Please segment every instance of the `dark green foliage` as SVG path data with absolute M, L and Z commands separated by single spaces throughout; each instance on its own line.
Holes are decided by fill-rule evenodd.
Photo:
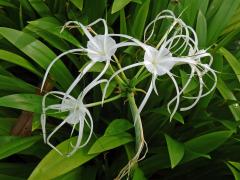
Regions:
M 160 78 L 157 83 L 159 91 L 159 97 L 153 94 L 144 110 L 142 118 L 143 122 L 145 138 L 148 144 L 149 151 L 145 159 L 140 162 L 133 175 L 133 180 L 152 179 L 232 179 L 240 180 L 240 137 L 239 133 L 240 109 L 240 0 L 65 0 L 0 0 L 0 158 L 0 179 L 73 179 L 114 179 L 134 152 L 135 139 L 129 105 L 125 103 L 126 97 L 112 103 L 92 108 L 94 123 L 94 137 L 89 145 L 78 151 L 70 158 L 63 157 L 43 143 L 40 124 L 41 104 L 42 97 L 37 93 L 45 71 L 50 62 L 60 53 L 86 44 L 86 39 L 77 28 L 59 33 L 66 20 L 75 20 L 87 24 L 100 17 L 106 19 L 112 32 L 119 33 L 126 33 L 142 40 L 145 26 L 162 10 L 171 9 L 177 16 L 182 13 L 181 18 L 196 30 L 199 40 L 199 46 L 204 49 L 208 48 L 214 59 L 213 67 L 218 73 L 218 83 L 215 92 L 202 99 L 196 107 L 184 113 L 178 112 L 170 123 L 166 107 L 167 103 L 175 94 L 172 83 L 165 77 Z M 81 69 L 89 61 L 86 57 L 73 54 L 65 57 L 54 66 L 50 73 L 54 89 L 65 91 Z M 11 130 L 22 111 L 34 112 L 32 137 L 18 137 L 10 136 Z M 70 142 L 75 141 L 75 137 L 69 138 L 68 130 L 72 129 L 67 127 L 59 132 L 53 141 L 62 151 L 67 151 Z M 122 49 L 118 53 L 124 66 L 134 62 L 143 56 L 134 49 Z M 62 119 L 62 114 L 51 114 L 47 128 L 51 130 Z M 167 24 L 164 22 L 156 24 L 157 30 L 151 43 L 154 44 Z M 102 64 L 97 64 L 91 70 L 92 74 L 84 78 L 85 82 L 91 81 L 96 72 L 102 71 Z M 188 75 L 185 71 L 176 70 L 178 84 L 184 84 Z M 95 92 L 90 94 L 88 98 L 97 101 L 101 100 L 101 87 Z M 198 86 L 193 80 L 184 95 L 192 94 Z M 107 95 L 116 93 L 116 83 L 112 85 Z M 136 96 L 139 103 L 143 96 L 141 92 L 137 92 Z M 149 84 L 147 79 L 139 84 L 140 88 Z M 211 77 L 205 81 L 207 86 L 213 83 Z M 93 29 L 100 33 L 103 29 L 97 26 Z M 73 92 L 74 96 L 80 91 L 81 85 Z M 133 77 L 133 72 L 129 71 L 127 77 Z M 106 76 L 112 75 L 108 70 Z M 188 104 L 183 99 L 182 104 Z

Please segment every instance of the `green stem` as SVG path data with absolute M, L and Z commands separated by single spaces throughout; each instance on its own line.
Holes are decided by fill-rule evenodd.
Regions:
M 123 85 L 122 84 L 126 85 L 124 81 L 117 75 L 116 74 L 115 79 L 119 85 Z M 110 64 L 109 68 L 110 66 L 110 69 L 114 75 L 115 72 L 112 66 Z
M 135 126 L 136 143 L 136 151 L 143 146 L 143 142 L 144 138 L 143 134 L 143 130 L 141 118 L 138 112 L 138 108 L 135 101 L 134 95 L 135 94 L 131 93 L 128 95 L 128 99 L 132 115 L 134 122 L 136 119 Z
M 136 77 L 133 77 L 137 79 L 144 69 L 146 67 L 142 66 L 135 76 Z
M 120 94 L 118 95 L 108 99 L 104 100 L 102 104 L 102 101 L 99 101 L 94 103 L 86 104 L 86 107 L 92 107 L 100 105 L 114 101 L 121 98 L 122 96 L 122 94 Z
M 119 69 L 122 69 L 122 67 L 118 59 L 114 54 L 113 56 L 115 61 Z M 121 73 L 123 78 L 127 83 L 128 81 L 128 79 L 123 71 Z

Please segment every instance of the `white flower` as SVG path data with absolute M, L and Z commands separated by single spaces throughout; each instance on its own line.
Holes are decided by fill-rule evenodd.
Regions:
M 106 82 L 106 80 L 99 80 L 99 81 L 92 83 L 89 84 L 82 92 L 77 99 L 69 95 L 64 99 L 62 98 L 67 95 L 66 94 L 62 92 L 56 91 L 51 91 L 44 95 L 42 103 L 42 109 L 41 122 L 43 134 L 44 142 L 54 149 L 60 154 L 63 155 L 63 153 L 58 150 L 50 141 L 51 137 L 66 123 L 72 125 L 72 129 L 70 137 L 73 133 L 77 125 L 78 125 L 78 136 L 75 145 L 71 144 L 73 148 L 72 151 L 68 152 L 67 156 L 70 156 L 75 153 L 78 149 L 83 147 L 87 145 L 91 138 L 93 131 L 93 120 L 88 108 L 91 105 L 85 104 L 84 105 L 83 100 L 86 95 L 92 88 L 101 83 Z M 48 135 L 46 133 L 46 113 L 50 110 L 54 110 L 60 112 L 68 112 L 68 114 L 60 124 Z M 46 105 L 46 98 L 51 95 L 52 95 L 62 101 L 62 102 L 58 104 L 54 104 L 47 106 Z M 83 141 L 82 143 L 84 134 L 84 129 L 86 125 L 87 125 L 90 130 L 88 136 L 89 137 L 83 139 L 86 139 L 84 143 Z
M 87 42 L 88 54 L 87 54 L 90 59 L 95 62 L 100 62 L 108 60 L 111 60 L 111 58 L 115 53 L 117 49 L 112 47 L 116 46 L 116 43 L 114 39 L 108 36 L 102 35 L 97 35 L 93 38 L 94 42 L 90 41 Z
M 117 34 L 115 36 L 123 37 L 128 39 L 132 41 L 139 46 L 145 51 L 143 62 L 139 62 L 125 67 L 115 72 L 109 80 L 104 90 L 102 101 L 104 100 L 107 89 L 110 82 L 115 76 L 124 71 L 138 66 L 144 66 L 152 75 L 151 83 L 147 92 L 142 102 L 138 108 L 140 114 L 142 110 L 150 96 L 153 90 L 158 94 L 155 82 L 158 76 L 168 75 L 174 84 L 176 91 L 176 95 L 168 104 L 168 109 L 171 115 L 170 120 L 172 119 L 177 110 L 179 106 L 180 100 L 180 96 L 189 84 L 193 76 L 197 75 L 199 82 L 199 91 L 197 97 L 184 97 L 189 99 L 193 99 L 194 101 L 190 106 L 179 109 L 182 111 L 185 111 L 190 109 L 196 105 L 200 98 L 205 96 L 212 92 L 216 85 L 217 77 L 214 71 L 210 67 L 212 63 L 212 56 L 204 50 L 198 50 L 198 40 L 195 32 L 192 28 L 188 26 L 180 19 L 174 16 L 172 12 L 168 10 L 162 12 L 147 26 L 145 31 L 144 38 L 145 42 L 148 42 L 152 36 L 154 32 L 155 23 L 159 20 L 163 19 L 167 19 L 172 21 L 172 23 L 166 32 L 158 43 L 156 47 L 153 47 L 143 43 L 136 39 L 127 35 Z M 184 64 L 189 65 L 191 69 L 191 73 L 189 79 L 182 89 L 179 88 L 174 74 L 171 73 L 172 68 Z M 204 87 L 203 76 L 210 71 L 214 78 L 214 83 L 211 89 L 207 92 L 203 94 L 203 85 Z M 208 56 L 210 59 L 209 63 L 205 64 L 200 60 Z M 149 37 L 146 37 L 146 33 L 151 26 L 153 26 L 152 30 Z M 171 113 L 170 106 L 175 100 L 176 103 L 172 112 Z
M 65 99 L 79 82 L 86 73 L 93 67 L 96 62 L 104 62 L 106 63 L 100 74 L 94 79 L 95 82 L 99 80 L 105 73 L 109 66 L 113 56 L 118 48 L 130 45 L 134 45 L 136 43 L 130 42 L 122 42 L 117 44 L 113 38 L 108 34 L 108 28 L 105 20 L 103 19 L 97 19 L 97 20 L 90 24 L 86 26 L 85 26 L 79 22 L 75 21 L 70 21 L 65 24 L 63 28 L 70 26 L 72 24 L 76 25 L 81 28 L 88 39 L 87 46 L 87 48 L 81 47 L 80 47 L 76 49 L 72 49 L 61 54 L 54 59 L 50 64 L 47 69 L 43 79 L 41 90 L 42 90 L 48 75 L 53 65 L 61 58 L 66 55 L 70 53 L 85 52 L 90 59 L 91 60 L 90 62 L 75 79 L 66 92 L 66 94 L 63 99 Z M 102 22 L 104 26 L 104 31 L 105 31 L 103 35 L 96 35 L 98 34 L 93 35 L 89 32 L 88 28 L 89 28 L 98 23 L 98 22 Z

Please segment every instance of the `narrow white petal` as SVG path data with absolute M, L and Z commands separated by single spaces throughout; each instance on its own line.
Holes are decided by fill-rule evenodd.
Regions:
M 77 48 L 79 49 L 75 49 L 69 50 L 61 54 L 54 59 L 49 65 L 45 73 L 41 87 L 41 93 L 43 89 L 43 88 L 49 72 L 51 68 L 56 62 L 57 61 L 62 57 L 70 53 L 78 52 L 82 52 L 85 51 L 81 48 Z

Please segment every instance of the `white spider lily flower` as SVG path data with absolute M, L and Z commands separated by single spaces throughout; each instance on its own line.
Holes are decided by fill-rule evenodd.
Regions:
M 53 65 L 64 56 L 68 54 L 73 53 L 85 52 L 90 59 L 91 60 L 90 62 L 82 71 L 77 77 L 67 90 L 65 95 L 63 99 L 65 99 L 79 82 L 86 73 L 93 67 L 95 63 L 100 62 L 104 62 L 106 63 L 102 71 L 101 72 L 93 81 L 97 81 L 104 75 L 108 68 L 112 59 L 112 57 L 115 53 L 118 48 L 131 45 L 132 45 L 136 44 L 132 42 L 126 42 L 116 43 L 116 42 L 108 33 L 108 29 L 106 21 L 103 19 L 97 19 L 97 20 L 86 26 L 85 26 L 79 22 L 75 21 L 70 21 L 65 24 L 63 28 L 63 29 L 68 26 L 72 24 L 74 24 L 81 28 L 88 39 L 87 46 L 87 48 L 81 47 L 80 47 L 76 49 L 72 49 L 61 54 L 54 59 L 50 64 L 47 69 L 43 79 L 41 90 L 43 89 L 45 82 L 50 71 Z M 103 35 L 99 35 L 95 34 L 94 37 L 88 30 L 88 28 L 98 23 L 98 22 L 102 22 L 104 26 L 104 31 L 105 31 Z
M 106 82 L 106 80 L 99 80 L 99 81 L 91 83 L 84 89 L 77 99 L 69 95 L 67 95 L 66 99 L 63 99 L 64 96 L 66 96 L 66 93 L 61 92 L 57 91 L 52 91 L 45 94 L 42 101 L 42 108 L 41 123 L 43 134 L 43 138 L 45 143 L 46 143 L 60 154 L 62 155 L 64 154 L 54 146 L 50 141 L 51 137 L 65 124 L 69 124 L 72 125 L 71 137 L 78 123 L 78 134 L 77 139 L 75 145 L 71 144 L 73 148 L 66 156 L 70 156 L 75 153 L 78 149 L 83 147 L 87 145 L 91 138 L 93 131 L 93 120 L 88 108 L 91 105 L 85 104 L 83 102 L 84 98 L 86 95 L 92 88 L 101 83 Z M 68 112 L 68 114 L 62 122 L 48 135 L 46 133 L 46 113 L 50 110 L 54 110 L 60 112 Z M 46 105 L 46 98 L 51 95 L 52 95 L 62 101 L 62 103 L 58 104 L 54 104 L 47 106 Z M 90 130 L 88 136 L 85 141 L 86 142 L 83 142 L 83 138 L 85 125 L 87 125 Z
M 124 71 L 138 66 L 144 66 L 152 75 L 152 79 L 148 90 L 143 100 L 138 109 L 140 114 L 150 95 L 153 90 L 158 94 L 155 83 L 157 77 L 164 75 L 168 75 L 172 81 L 175 87 L 176 91 L 176 95 L 168 104 L 168 109 L 171 115 L 170 121 L 174 115 L 179 107 L 180 99 L 180 95 L 182 94 L 189 84 L 194 75 L 197 75 L 199 82 L 199 94 L 195 97 L 184 97 L 190 99 L 194 99 L 192 105 L 180 109 L 181 111 L 185 111 L 190 109 L 196 105 L 200 98 L 205 96 L 212 92 L 216 86 L 217 77 L 214 70 L 210 68 L 213 60 L 211 55 L 204 50 L 198 50 L 198 40 L 196 34 L 192 28 L 188 26 L 180 19 L 175 17 L 171 11 L 167 10 L 159 14 L 146 28 L 144 38 L 146 42 L 152 37 L 146 38 L 146 32 L 151 25 L 155 26 L 156 21 L 166 18 L 166 19 L 170 19 L 173 21 L 169 28 L 165 34 L 159 42 L 156 48 L 142 43 L 138 40 L 126 35 L 119 34 L 115 36 L 123 37 L 133 41 L 138 45 L 142 47 L 145 52 L 143 62 L 139 62 L 125 67 L 115 72 L 109 80 L 104 90 L 102 101 L 103 103 L 108 86 L 110 82 L 115 76 Z M 172 68 L 183 64 L 188 64 L 191 69 L 191 73 L 189 79 L 182 89 L 179 88 L 176 80 L 174 76 L 171 72 Z M 203 95 L 203 85 L 204 87 L 203 76 L 210 71 L 214 78 L 214 84 L 210 90 Z M 210 59 L 209 63 L 207 64 L 202 63 L 201 59 L 206 58 L 204 57 L 209 57 Z M 176 101 L 175 107 L 171 113 L 170 109 L 170 105 Z M 174 28 L 178 24 L 177 30 L 173 32 Z M 152 30 L 150 36 L 152 36 L 154 30 Z M 172 34 L 171 38 L 169 36 Z

